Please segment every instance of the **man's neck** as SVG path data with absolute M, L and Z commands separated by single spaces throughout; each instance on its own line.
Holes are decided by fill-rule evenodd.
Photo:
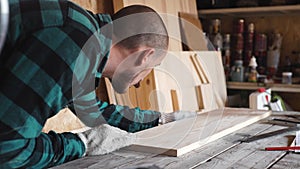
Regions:
M 127 50 L 117 45 L 115 45 L 111 48 L 109 57 L 106 65 L 102 74 L 103 74 L 104 77 L 112 78 L 113 75 L 115 71 L 119 65 L 125 58 L 130 53 Z

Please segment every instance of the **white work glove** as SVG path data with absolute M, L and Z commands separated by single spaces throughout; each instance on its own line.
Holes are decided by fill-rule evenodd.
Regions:
M 87 155 L 100 155 L 109 153 L 119 149 L 130 145 L 133 144 L 136 138 L 136 135 L 132 133 L 129 133 L 125 131 L 107 124 L 104 124 L 99 126 L 77 134 L 83 142 L 85 145 L 86 150 L 84 156 Z
M 177 112 L 165 113 L 161 113 L 159 120 L 160 124 L 165 124 L 171 122 L 180 120 L 188 118 L 192 118 L 197 116 L 197 113 L 196 112 L 182 111 L 175 111 Z

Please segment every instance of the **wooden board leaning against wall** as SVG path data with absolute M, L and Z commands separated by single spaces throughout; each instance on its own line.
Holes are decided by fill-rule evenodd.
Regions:
M 167 27 L 169 34 L 171 35 L 169 49 L 171 51 L 182 51 L 181 36 L 179 20 L 173 18 L 178 17 L 178 12 L 184 12 L 192 14 L 197 16 L 196 1 L 174 0 L 153 0 L 149 1 L 145 0 L 113 0 L 113 4 L 115 12 L 126 6 L 135 4 L 146 5 L 151 7 L 158 12 L 162 14 L 163 20 Z M 159 110 L 158 105 L 158 101 L 154 98 L 158 96 L 153 96 L 153 92 L 157 88 L 155 80 L 155 73 L 152 71 L 142 82 L 140 88 L 138 89 L 131 88 L 125 95 L 130 95 L 126 97 L 131 99 L 132 107 L 139 107 L 143 109 Z M 137 103 L 134 97 L 139 98 Z M 171 15 L 165 15 L 169 13 Z

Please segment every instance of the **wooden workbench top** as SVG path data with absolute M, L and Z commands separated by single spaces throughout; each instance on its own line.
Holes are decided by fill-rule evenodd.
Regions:
M 295 132 L 290 132 L 267 138 L 248 143 L 241 143 L 237 141 L 246 136 L 260 134 L 273 131 L 287 127 L 285 126 L 273 125 L 267 123 L 263 120 L 235 132 L 191 152 L 178 157 L 170 157 L 162 155 L 151 154 L 147 153 L 135 152 L 124 149 L 105 155 L 85 157 L 56 167 L 57 169 L 96 168 L 123 168 L 130 169 L 142 167 L 165 168 L 173 169 L 174 168 L 215 168 L 256 168 L 300 168 L 300 154 L 295 154 L 291 152 L 290 153 L 282 151 L 264 151 L 263 149 L 268 146 L 288 146 L 295 136 Z M 268 118 L 281 117 L 287 117 L 284 115 L 296 115 L 300 117 L 300 112 L 273 112 L 272 116 Z

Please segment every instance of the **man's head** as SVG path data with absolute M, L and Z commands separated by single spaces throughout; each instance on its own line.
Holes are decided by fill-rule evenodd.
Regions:
M 122 9 L 113 15 L 113 47 L 112 45 L 110 56 L 107 67 L 104 71 L 112 80 L 112 83 L 115 90 L 120 93 L 124 93 L 129 87 L 137 84 L 156 66 L 160 64 L 167 52 L 169 40 L 166 28 L 160 16 L 152 9 L 148 7 L 139 5 L 132 5 Z

